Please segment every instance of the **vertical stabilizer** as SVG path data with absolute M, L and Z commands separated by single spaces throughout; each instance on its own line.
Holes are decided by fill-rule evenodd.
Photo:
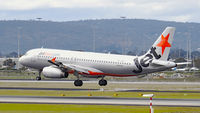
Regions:
M 174 27 L 167 27 L 163 32 L 158 38 L 155 42 L 152 47 L 147 53 L 148 54 L 153 54 L 154 58 L 152 59 L 167 60 L 169 55 L 170 49 L 172 45 L 174 35 L 175 29 Z

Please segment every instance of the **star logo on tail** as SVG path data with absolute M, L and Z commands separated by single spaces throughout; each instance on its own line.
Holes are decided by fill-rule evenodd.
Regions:
M 168 41 L 168 39 L 170 34 L 168 34 L 168 35 L 164 37 L 165 36 L 161 35 L 161 40 L 157 45 L 157 46 L 162 48 L 162 56 L 164 52 L 166 47 L 171 47 L 171 45 Z

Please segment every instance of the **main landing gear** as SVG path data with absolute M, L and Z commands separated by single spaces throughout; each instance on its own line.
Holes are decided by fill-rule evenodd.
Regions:
M 74 85 L 77 86 L 82 86 L 83 85 L 83 81 L 79 79 L 79 74 L 76 70 L 74 73 L 74 74 L 77 78 L 78 79 L 74 81 Z
M 100 81 L 99 79 L 99 85 L 102 86 L 106 86 L 107 85 L 107 81 L 105 79 L 101 79 Z
M 80 79 L 76 80 L 75 79 L 74 84 L 76 86 L 82 86 L 83 84 L 82 80 L 78 80 Z
M 103 79 L 99 80 L 99 85 L 102 86 L 106 86 L 107 85 L 107 81 L 103 78 L 106 76 L 102 76 L 102 78 Z
M 36 78 L 37 81 L 40 81 L 41 79 L 41 74 L 42 70 L 39 70 L 39 74 Z
M 79 79 L 79 72 L 75 71 L 74 74 L 77 78 L 78 79 L 74 81 L 74 85 L 76 86 L 80 86 L 79 87 L 83 85 L 83 81 Z M 103 79 L 99 80 L 99 85 L 102 86 L 106 86 L 107 85 L 107 81 L 103 78 L 106 76 L 102 76 L 102 78 Z
M 78 78 L 78 79 L 74 81 L 74 85 L 77 86 L 82 86 L 83 85 L 83 81 Z M 99 85 L 102 86 L 106 86 L 107 84 L 107 80 L 103 79 L 99 80 Z
M 74 85 L 77 86 L 82 86 L 83 85 L 83 81 L 78 79 L 74 81 Z M 99 85 L 102 86 L 106 86 L 107 85 L 107 81 L 105 79 L 101 79 L 100 81 L 99 79 Z

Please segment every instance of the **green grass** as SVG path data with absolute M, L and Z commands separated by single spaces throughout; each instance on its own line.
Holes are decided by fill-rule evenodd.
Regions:
M 2 96 L 6 95 L 4 96 L 61 96 L 72 97 L 89 96 L 104 96 L 108 97 L 125 98 L 142 98 L 140 94 L 142 93 L 140 92 L 121 92 L 105 91 L 101 92 L 103 91 L 56 91 L 36 90 L 0 90 L 0 95 Z M 153 98 L 168 98 L 185 99 L 200 99 L 200 93 L 176 93 L 158 92 L 146 92 L 143 94 L 151 94 L 151 93 L 155 94 L 155 97 Z M 117 97 L 116 95 L 117 93 Z
M 21 104 L 5 103 L 1 103 L 0 106 L 0 112 L 3 113 L 148 113 L 149 111 L 149 107 L 147 106 L 121 106 L 103 105 L 72 105 L 54 104 Z M 200 107 L 162 107 L 154 106 L 154 112 L 157 113 L 200 113 Z

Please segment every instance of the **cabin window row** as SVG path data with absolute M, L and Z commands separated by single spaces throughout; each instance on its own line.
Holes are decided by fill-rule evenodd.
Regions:
M 95 60 L 83 59 L 75 58 L 61 57 L 56 57 L 56 59 L 60 60 L 64 60 L 77 61 L 77 62 L 80 61 L 90 62 L 103 63 L 117 64 L 120 64 L 131 65 L 131 63 L 123 62 L 119 62 L 109 61 L 99 60 Z M 51 59 L 55 57 L 51 56 L 47 56 L 41 55 L 37 57 L 42 58 L 47 58 Z

